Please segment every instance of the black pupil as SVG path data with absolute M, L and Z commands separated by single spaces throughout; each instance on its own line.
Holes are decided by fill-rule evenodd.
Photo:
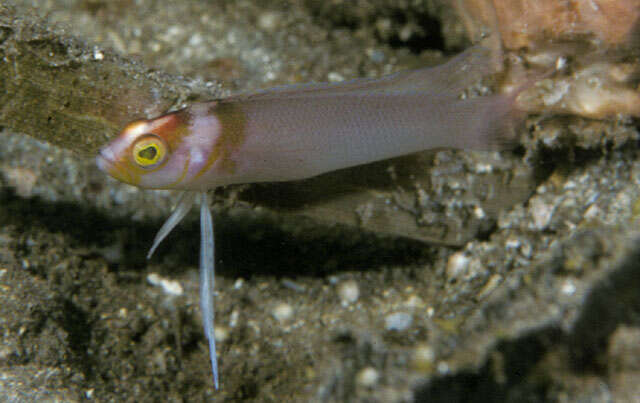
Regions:
M 139 157 L 145 159 L 149 160 L 153 160 L 157 154 L 157 152 L 156 148 L 152 146 L 149 146 L 142 150 L 138 153 Z

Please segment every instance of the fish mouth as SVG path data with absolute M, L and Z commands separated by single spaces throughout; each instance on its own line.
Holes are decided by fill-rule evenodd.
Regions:
M 96 164 L 100 170 L 117 179 L 123 182 L 135 185 L 136 183 L 128 172 L 123 168 L 121 163 L 117 161 L 113 152 L 107 148 L 108 149 L 101 149 L 95 159 Z
M 116 165 L 113 153 L 105 149 L 101 149 L 96 157 L 96 164 L 100 170 L 106 173 L 111 174 L 111 172 Z
M 111 166 L 111 162 L 107 160 L 101 155 L 100 154 L 96 156 L 96 161 L 95 159 L 96 164 L 100 170 L 104 172 L 108 172 Z

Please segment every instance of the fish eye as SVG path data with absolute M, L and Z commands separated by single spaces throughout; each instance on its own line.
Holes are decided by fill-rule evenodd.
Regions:
M 155 134 L 150 133 L 142 136 L 134 143 L 132 151 L 133 159 L 137 165 L 145 169 L 154 168 L 160 165 L 164 162 L 167 152 L 167 148 L 165 142 Z

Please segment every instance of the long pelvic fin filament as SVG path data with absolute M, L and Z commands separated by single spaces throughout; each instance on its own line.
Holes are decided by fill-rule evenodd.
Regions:
M 201 207 L 200 211 L 201 225 L 200 271 L 201 312 L 206 336 L 209 342 L 210 356 L 215 388 L 218 389 L 218 371 L 214 330 L 214 244 L 213 221 L 209 206 L 209 200 L 206 191 L 200 192 L 201 200 Z
M 192 192 L 183 192 L 180 197 L 176 206 L 172 213 L 159 230 L 147 255 L 147 259 L 149 260 L 159 245 L 164 239 L 186 215 L 194 204 L 196 193 Z
M 195 201 L 196 196 L 200 195 L 201 244 L 200 249 L 200 286 L 201 312 L 205 333 L 209 343 L 210 357 L 215 388 L 219 388 L 218 371 L 214 330 L 214 244 L 213 219 L 209 207 L 209 199 L 207 193 L 204 191 L 199 193 L 193 192 L 183 192 L 173 212 L 165 222 L 157 234 L 147 257 L 149 259 L 162 241 L 188 213 Z

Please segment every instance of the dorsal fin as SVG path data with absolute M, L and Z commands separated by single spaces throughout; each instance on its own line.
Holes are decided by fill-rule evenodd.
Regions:
M 281 86 L 263 90 L 252 94 L 240 94 L 223 100 L 226 101 L 276 100 L 286 98 L 307 98 L 346 95 L 358 95 L 365 96 L 369 94 L 392 93 L 425 92 L 435 95 L 441 94 L 458 96 L 461 92 L 491 72 L 491 62 L 490 53 L 487 49 L 480 46 L 475 46 L 458 55 L 444 64 L 396 73 L 379 78 L 361 78 L 339 83 L 317 83 Z

